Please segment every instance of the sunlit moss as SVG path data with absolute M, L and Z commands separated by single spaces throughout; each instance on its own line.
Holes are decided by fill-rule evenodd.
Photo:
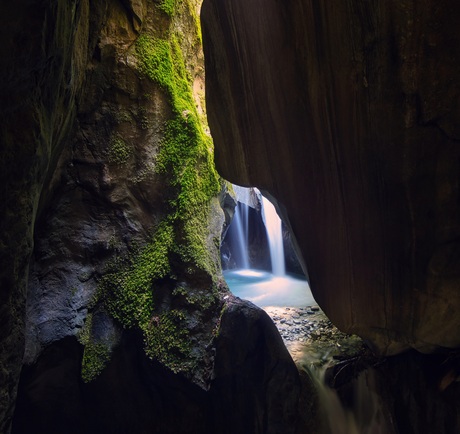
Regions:
M 172 17 L 174 14 L 178 5 L 182 0 L 161 0 L 158 5 L 158 9 L 160 10 L 170 17 Z
M 150 242 L 142 248 L 128 256 L 113 263 L 101 281 L 100 287 L 110 313 L 113 317 L 117 319 L 126 327 L 131 327 L 135 325 L 144 325 L 149 322 L 153 308 L 153 300 L 152 289 L 155 281 L 168 275 L 170 271 L 170 254 L 174 241 L 173 227 L 166 220 L 159 225 Z

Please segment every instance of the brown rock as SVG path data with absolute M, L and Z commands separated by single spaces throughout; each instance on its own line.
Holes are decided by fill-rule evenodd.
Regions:
M 204 0 L 202 11 L 209 121 L 216 146 L 216 163 L 222 176 L 236 184 L 256 186 L 277 198 L 279 208 L 291 227 L 304 258 L 314 297 L 331 320 L 343 331 L 359 334 L 383 354 L 397 353 L 411 347 L 427 352 L 439 347 L 456 347 L 460 345 L 459 248 L 459 202 L 458 163 L 460 151 L 457 145 L 459 126 L 458 102 L 460 85 L 459 30 L 460 6 L 453 0 L 449 0 L 441 6 L 435 1 L 343 2 L 339 5 L 331 2 L 256 0 L 236 0 L 231 2 Z

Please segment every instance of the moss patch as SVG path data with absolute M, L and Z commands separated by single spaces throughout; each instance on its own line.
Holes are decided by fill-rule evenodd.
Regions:
M 158 5 L 158 9 L 160 10 L 170 17 L 174 16 L 173 15 L 176 10 L 176 6 L 182 1 L 180 0 L 161 0 L 159 4 Z
M 100 286 L 103 292 L 101 297 L 105 300 L 111 315 L 122 323 L 124 327 L 140 326 L 142 330 L 147 330 L 153 311 L 153 296 L 152 289 L 155 281 L 167 276 L 171 272 L 170 261 L 170 254 L 174 241 L 174 233 L 172 225 L 166 220 L 160 224 L 150 242 L 145 246 L 125 258 L 119 258 L 111 264 L 109 270 L 102 279 Z
M 183 326 L 186 318 L 185 312 L 178 310 L 171 310 L 158 316 L 152 317 L 147 328 L 144 330 L 146 343 L 146 351 L 147 355 L 158 360 L 162 363 L 170 368 L 173 372 L 178 372 L 191 369 L 193 364 L 191 357 L 191 351 L 192 347 L 190 343 L 188 330 Z
M 178 39 L 173 34 L 168 40 L 152 38 L 146 35 L 140 35 L 136 46 L 142 72 L 164 89 L 169 96 L 174 116 L 164 125 L 164 135 L 157 161 L 157 171 L 166 175 L 174 192 L 169 203 L 171 211 L 170 217 L 176 227 L 180 227 L 182 240 L 176 245 L 176 252 L 185 263 L 190 263 L 213 274 L 217 271 L 210 262 L 206 242 L 208 217 L 210 212 L 209 200 L 218 194 L 220 188 L 218 175 L 215 170 L 212 158 L 212 141 L 204 132 L 197 113 L 191 91 L 191 79 L 187 74 Z
M 111 353 L 110 342 L 97 342 L 92 334 L 93 315 L 91 313 L 87 316 L 85 324 L 78 338 L 80 342 L 84 345 L 84 350 L 81 374 L 84 382 L 89 382 L 96 378 L 103 370 L 110 359 Z
M 127 163 L 129 159 L 132 154 L 132 149 L 120 136 L 115 136 L 111 139 L 108 151 L 108 161 L 114 164 L 121 165 Z

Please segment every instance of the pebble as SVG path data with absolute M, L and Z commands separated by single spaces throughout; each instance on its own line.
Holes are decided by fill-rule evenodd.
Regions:
M 328 320 L 325 318 L 318 306 L 298 307 L 270 307 L 264 308 L 278 328 L 283 339 L 288 349 L 297 343 L 302 342 L 306 342 L 310 339 L 317 339 L 322 335 L 330 333 L 329 328 L 330 328 Z

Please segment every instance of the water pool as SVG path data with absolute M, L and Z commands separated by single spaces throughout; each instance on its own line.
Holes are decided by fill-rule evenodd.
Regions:
M 277 276 L 265 271 L 250 269 L 224 270 L 224 277 L 232 293 L 238 297 L 252 302 L 260 307 L 274 306 L 291 307 L 300 307 L 309 306 L 316 303 L 312 295 L 307 280 L 289 275 Z

